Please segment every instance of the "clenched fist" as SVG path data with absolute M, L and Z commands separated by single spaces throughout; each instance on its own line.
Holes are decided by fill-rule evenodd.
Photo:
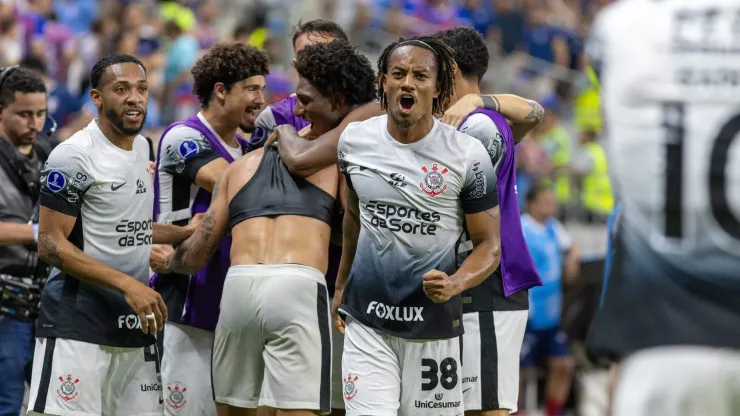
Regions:
M 423 289 L 426 295 L 435 303 L 443 303 L 447 301 L 451 298 L 457 295 L 459 291 L 456 283 L 444 272 L 433 269 L 422 276 Z

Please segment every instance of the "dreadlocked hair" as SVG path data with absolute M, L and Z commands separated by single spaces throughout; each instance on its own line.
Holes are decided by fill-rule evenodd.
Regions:
M 419 36 L 408 39 L 400 38 L 398 41 L 388 45 L 381 55 L 378 60 L 378 96 L 380 103 L 381 109 L 386 110 L 388 106 L 387 95 L 383 88 L 383 81 L 387 73 L 389 61 L 394 50 L 402 46 L 413 46 L 422 48 L 430 51 L 435 55 L 437 70 L 437 87 L 440 92 L 438 97 L 433 100 L 433 114 L 442 114 L 444 111 L 444 103 L 448 102 L 454 91 L 454 73 L 455 67 L 454 50 L 447 45 L 441 40 L 431 36 Z

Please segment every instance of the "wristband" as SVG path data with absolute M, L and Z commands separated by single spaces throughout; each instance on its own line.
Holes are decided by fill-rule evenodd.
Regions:
M 499 111 L 499 107 L 497 104 L 496 100 L 494 100 L 491 96 L 487 95 L 480 95 L 481 99 L 483 103 L 483 107 L 486 109 L 490 110 Z
M 39 224 L 35 223 L 32 225 L 33 229 L 34 239 L 37 244 L 38 242 L 38 232 Z

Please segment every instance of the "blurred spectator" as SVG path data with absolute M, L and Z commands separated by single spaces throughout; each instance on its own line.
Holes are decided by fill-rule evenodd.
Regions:
M 548 22 L 548 7 L 544 4 L 538 2 L 528 10 L 527 23 L 523 41 L 524 45 L 523 50 L 534 58 L 550 63 L 554 63 L 560 66 L 567 67 L 569 62 L 569 56 L 567 40 L 563 31 Z
M 89 31 L 91 25 L 98 17 L 98 2 L 95 0 L 54 0 L 53 5 L 53 10 L 59 23 L 71 29 L 73 33 L 81 33 Z
M 9 66 L 17 64 L 22 57 L 23 52 L 22 31 L 21 31 L 15 16 L 9 16 L 3 18 L 0 22 L 0 66 Z
M 571 201 L 570 171 L 569 173 L 572 150 L 573 139 L 565 127 L 560 114 L 561 109 L 558 98 L 554 93 L 539 101 L 546 112 L 544 120 L 534 131 L 534 135 L 546 151 L 551 164 L 552 170 L 544 182 L 550 185 L 556 194 L 558 203 L 563 206 Z
M 182 119 L 197 111 L 199 104 L 190 91 L 190 70 L 197 59 L 199 50 L 199 44 L 196 38 L 185 31 L 174 21 L 168 21 L 165 25 L 165 35 L 169 41 L 169 45 L 166 49 L 166 62 L 164 70 L 164 80 L 165 86 L 162 103 L 164 122 L 168 124 L 178 119 Z
M 46 86 L 48 98 L 48 114 L 59 124 L 65 124 L 81 110 L 82 102 L 79 97 L 73 95 L 67 90 L 66 85 L 48 77 L 46 65 L 42 58 L 28 54 L 20 63 L 20 65 L 32 70 L 42 77 Z M 51 127 L 51 123 L 48 119 L 44 127 L 44 131 L 48 131 Z
M 503 54 L 507 55 L 519 48 L 524 38 L 525 14 L 521 7 L 521 3 L 513 0 L 494 0 L 496 7 L 496 18 L 490 36 L 491 41 L 499 45 Z
M 571 167 L 573 174 L 582 179 L 581 196 L 581 203 L 586 212 L 588 221 L 606 222 L 607 217 L 611 214 L 614 208 L 614 202 L 607 165 L 606 154 L 602 145 L 597 140 L 598 134 L 595 128 L 586 128 L 580 132 L 580 146 L 575 156 Z
M 524 338 L 521 354 L 522 381 L 528 378 L 526 373 L 536 365 L 545 364 L 548 371 L 545 393 L 546 416 L 561 416 L 568 397 L 573 379 L 575 363 L 568 349 L 568 338 L 560 326 L 562 307 L 562 293 L 563 279 L 569 280 L 578 276 L 580 265 L 580 253 L 571 236 L 556 218 L 557 204 L 554 193 L 547 186 L 535 185 L 527 194 L 527 213 L 522 216 L 522 226 L 526 242 L 544 285 L 530 289 L 530 316 Z

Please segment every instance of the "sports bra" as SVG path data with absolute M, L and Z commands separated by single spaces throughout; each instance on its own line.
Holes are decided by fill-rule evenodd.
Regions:
M 298 215 L 317 219 L 331 225 L 335 202 L 335 198 L 320 188 L 303 178 L 292 175 L 281 161 L 275 145 L 264 148 L 264 153 L 259 165 L 253 176 L 236 194 L 229 203 L 229 223 L 232 228 L 239 223 L 250 218 L 261 217 L 272 217 L 282 215 Z

